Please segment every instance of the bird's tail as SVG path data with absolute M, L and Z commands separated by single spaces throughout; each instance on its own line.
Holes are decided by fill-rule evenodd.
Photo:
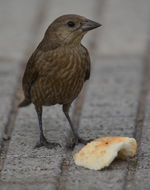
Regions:
M 25 99 L 17 106 L 20 107 L 24 107 L 29 105 L 30 103 L 31 105 L 31 101 L 27 99 Z

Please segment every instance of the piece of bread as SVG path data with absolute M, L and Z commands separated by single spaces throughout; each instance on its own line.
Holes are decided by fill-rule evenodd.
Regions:
M 130 157 L 134 157 L 136 153 L 137 149 L 137 144 L 135 139 L 134 138 L 122 137 L 102 137 L 104 138 L 100 138 L 93 141 L 84 146 L 80 151 L 81 152 L 76 153 L 73 157 L 76 165 L 95 170 L 99 170 L 110 165 L 111 162 L 117 157 L 125 159 L 126 158 Z

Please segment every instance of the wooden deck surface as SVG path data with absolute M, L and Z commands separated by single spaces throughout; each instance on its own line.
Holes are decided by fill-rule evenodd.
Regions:
M 150 190 L 150 21 L 150 0 L 81 0 L 72 1 L 68 0 L 25 0 L 1 0 L 0 5 L 0 116 L 0 190 L 42 190 L 138 190 Z M 90 52 L 92 61 L 92 71 L 91 78 L 72 110 L 72 116 L 79 129 L 80 135 L 85 138 L 93 138 L 105 136 L 127 136 L 136 138 L 138 145 L 138 153 L 136 157 L 126 161 L 116 160 L 107 168 L 100 171 L 92 171 L 75 165 L 72 156 L 75 152 L 81 148 L 81 145 L 76 146 L 73 152 L 66 149 L 65 146 L 69 128 L 67 121 L 65 119 L 60 106 L 56 106 L 44 109 L 44 125 L 47 138 L 60 143 L 63 147 L 50 150 L 43 148 L 37 150 L 33 148 L 38 139 L 38 131 L 36 114 L 32 105 L 26 108 L 18 109 L 17 106 L 20 100 L 21 86 L 21 79 L 25 65 L 29 57 L 40 41 L 48 25 L 58 16 L 70 13 L 79 14 L 101 23 L 103 27 L 91 32 L 84 38 L 83 42 Z M 4 141 L 8 136 L 10 136 L 10 140 Z

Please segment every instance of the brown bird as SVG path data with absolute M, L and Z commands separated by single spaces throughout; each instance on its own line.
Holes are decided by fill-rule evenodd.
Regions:
M 73 133 L 74 138 L 70 146 L 73 146 L 79 142 L 82 143 L 86 143 L 85 140 L 80 138 L 77 133 L 73 125 L 69 116 L 69 109 L 72 102 L 77 97 L 81 90 L 85 81 L 89 79 L 90 75 L 90 59 L 88 51 L 81 43 L 83 36 L 89 31 L 96 28 L 101 26 L 100 24 L 78 15 L 65 15 L 56 19 L 47 29 L 43 39 L 40 43 L 37 48 L 33 53 L 28 62 L 25 70 L 22 83 L 25 99 L 20 103 L 19 107 L 23 107 L 33 103 L 37 112 L 40 130 L 40 142 L 36 147 L 45 146 L 48 148 L 52 148 L 59 145 L 59 143 L 49 142 L 44 135 L 42 127 L 42 106 L 49 106 L 57 104 L 61 104 L 64 113 L 69 123 Z

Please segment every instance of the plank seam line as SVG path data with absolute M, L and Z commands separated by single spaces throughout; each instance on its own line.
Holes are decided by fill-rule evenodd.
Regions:
M 12 100 L 10 112 L 8 120 L 4 130 L 4 133 L 10 133 L 7 135 L 11 137 L 11 135 L 13 131 L 15 124 L 16 117 L 18 112 L 18 108 L 17 105 L 19 104 L 20 100 L 21 99 L 17 98 L 17 94 L 20 93 L 21 89 L 20 84 L 21 79 L 24 68 L 24 62 L 22 63 L 20 63 L 20 69 L 19 69 L 21 74 L 18 78 L 17 76 L 18 79 L 16 83 L 14 92 Z M 39 6 L 39 10 L 36 18 L 34 22 L 35 23 L 34 26 L 33 31 L 32 29 L 30 38 L 31 37 L 35 36 L 34 34 L 37 33 L 37 29 L 40 25 L 45 17 L 45 9 L 48 7 L 46 6 L 49 1 L 48 0 L 44 3 L 42 3 L 42 6 Z M 0 181 L 1 179 L 1 172 L 3 169 L 5 160 L 7 156 L 7 153 L 9 148 L 10 140 L 6 141 L 3 140 L 0 152 Z M 31 50 L 33 48 L 32 45 L 33 44 L 28 44 L 25 54 L 25 55 L 29 52 L 29 48 Z M 35 40 L 36 37 L 34 37 Z
M 18 81 L 20 80 L 17 80 L 15 87 L 15 88 L 12 99 L 11 100 L 11 107 L 8 118 L 6 125 L 4 129 L 4 131 L 3 135 L 7 139 L 4 139 L 4 137 L 3 138 L 3 140 L 1 144 L 0 157 L 1 168 L 0 172 L 1 172 L 3 168 L 4 164 L 4 160 L 5 161 L 9 146 L 11 136 L 14 126 L 17 113 L 17 106 L 19 102 L 19 100 L 16 95 L 17 95 L 18 91 L 19 83 Z M 0 173 L 0 177 L 1 177 L 1 173 Z
M 126 171 L 124 179 L 123 190 L 126 190 L 129 180 L 128 181 L 129 176 L 133 181 L 135 174 L 136 170 L 138 161 L 138 157 L 140 150 L 141 141 L 142 135 L 142 131 L 145 117 L 146 105 L 147 98 L 149 89 L 150 73 L 150 60 L 148 52 L 147 52 L 145 57 L 142 63 L 143 65 L 143 74 L 142 72 L 143 78 L 141 82 L 141 89 L 139 93 L 139 98 L 136 117 L 135 120 L 135 128 L 133 136 L 136 139 L 138 146 L 137 154 L 135 158 L 131 159 L 128 160 L 127 170 Z M 149 51 L 149 48 L 148 49 Z
M 29 181 L 31 182 L 27 181 L 22 181 L 24 182 L 20 181 L 0 181 L 0 185 L 10 185 L 8 184 L 12 185 L 16 185 L 14 184 L 21 185 L 35 185 L 40 184 L 38 185 L 43 184 L 52 184 L 56 185 L 57 183 L 58 182 L 52 179 L 50 179 L 46 181 Z

